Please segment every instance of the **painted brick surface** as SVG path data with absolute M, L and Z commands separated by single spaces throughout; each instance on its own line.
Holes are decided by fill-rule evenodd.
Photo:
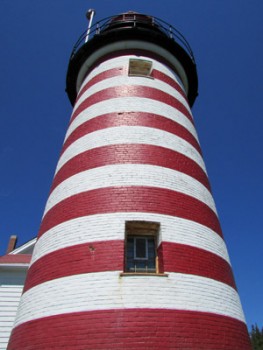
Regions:
M 71 246 L 66 248 L 54 251 L 37 260 L 32 266 L 28 274 L 28 279 L 23 290 L 25 291 L 41 283 L 58 278 L 77 274 L 107 271 L 124 271 L 124 247 L 123 240 L 115 241 L 108 240 L 105 242 L 87 242 L 83 244 Z M 236 288 L 232 272 L 231 267 L 225 260 L 216 255 L 201 249 L 185 245 L 165 242 L 160 244 L 158 249 L 158 253 L 160 264 L 160 272 L 168 273 L 173 272 L 183 273 L 211 278 L 215 280 L 220 281 Z
M 95 131 L 100 130 L 104 128 L 122 126 L 128 125 L 129 126 L 141 126 L 150 127 L 172 133 L 182 138 L 189 143 L 194 147 L 201 153 L 200 145 L 194 136 L 184 127 L 178 123 L 167 118 L 153 113 L 137 112 L 117 112 L 101 115 L 93 119 L 87 121 L 81 124 L 78 128 L 73 131 L 67 139 L 63 147 L 63 151 L 71 144 L 78 139 L 85 135 Z
M 176 170 L 188 175 L 197 180 L 210 190 L 209 181 L 206 174 L 202 168 L 197 165 L 194 161 L 182 154 L 172 150 L 163 147 L 139 144 L 120 144 L 118 145 L 104 146 L 85 151 L 77 155 L 64 164 L 57 173 L 52 184 L 51 191 L 66 179 L 82 171 L 111 164 L 146 164 L 157 165 Z
M 210 191 L 198 181 L 187 175 L 181 172 L 174 170 L 157 166 L 141 164 L 117 164 L 113 165 L 107 165 L 84 171 L 74 175 L 57 186 L 50 195 L 46 206 L 44 214 L 48 212 L 53 207 L 65 199 L 86 191 L 111 187 L 147 186 L 166 189 L 183 193 L 203 202 L 216 213 L 215 205 Z M 113 178 L 112 174 L 116 174 Z
M 229 285 L 236 289 L 236 287 L 231 267 L 224 259 L 212 253 L 199 248 L 193 247 L 186 245 L 164 242 L 159 247 L 160 268 L 160 271 L 185 273 L 193 275 L 197 275 L 213 279 Z
M 240 301 L 236 290 L 232 287 L 224 283 L 208 278 L 200 276 L 181 273 L 169 273 L 169 277 L 161 277 L 152 275 L 144 276 L 136 276 L 120 277 L 119 271 L 104 271 L 102 272 L 88 273 L 73 275 L 51 280 L 40 284 L 29 289 L 22 295 L 20 307 L 15 323 L 16 326 L 34 319 L 72 312 L 102 310 L 136 308 L 150 308 L 184 310 L 203 312 L 209 312 L 234 318 L 244 322 L 244 315 L 240 308 Z
M 123 97 L 121 98 L 116 98 L 112 101 L 100 101 L 94 105 L 92 105 L 80 113 L 70 124 L 65 138 L 67 139 L 70 134 L 78 127 L 86 121 L 93 119 L 106 113 L 124 113 L 128 111 L 128 113 L 142 112 L 146 113 L 155 114 L 159 115 L 176 122 L 184 127 L 197 139 L 198 139 L 193 123 L 183 114 L 175 108 L 172 107 L 159 101 L 148 99 L 141 97 Z M 141 105 L 143 104 L 143 110 Z
M 193 119 L 182 83 L 176 74 L 160 60 L 150 57 L 153 63 L 151 78 L 128 76 L 129 59 L 138 56 L 126 53 L 115 57 L 101 58 L 84 79 L 74 108 L 44 213 L 10 343 L 9 349 L 130 349 L 206 349 L 249 350 L 250 346 L 244 317 L 210 187 Z M 132 220 L 157 222 L 161 225 L 157 238 L 160 275 L 122 275 L 125 263 L 125 223 Z
M 85 91 L 98 82 L 112 77 L 124 75 L 128 75 L 128 66 L 130 57 L 136 58 L 136 56 L 128 55 L 123 55 L 120 57 L 116 57 L 100 62 L 100 64 L 89 73 L 81 87 L 77 99 L 77 103 Z M 163 64 L 152 58 L 151 59 L 154 63 L 154 68 L 152 71 L 151 76 L 154 78 L 164 82 L 171 86 L 175 89 L 185 98 L 186 98 L 185 92 L 182 84 L 178 76 Z M 150 59 L 146 56 L 140 55 L 142 59 Z
M 183 86 L 180 81 L 179 77 L 167 67 L 154 59 L 150 60 L 155 64 L 150 76 L 156 79 L 153 81 L 149 80 L 145 81 L 145 78 L 136 76 L 128 77 L 129 58 L 137 58 L 136 55 L 123 55 L 120 57 L 116 57 L 109 60 L 104 60 L 91 71 L 85 79 L 79 92 L 74 108 L 74 111 L 84 99 L 92 94 L 99 85 L 97 84 L 103 81 L 103 90 L 111 84 L 107 80 L 115 77 L 119 77 L 117 85 L 121 85 L 122 79 L 125 79 L 130 85 L 130 79 L 132 79 L 132 83 L 137 82 L 138 86 L 142 83 L 143 86 L 161 87 L 157 84 L 164 84 L 161 86 L 165 86 L 165 89 L 173 88 L 171 91 L 172 95 L 177 97 L 185 106 L 189 111 L 191 113 L 190 109 L 186 100 L 186 97 Z M 140 59 L 149 59 L 148 57 L 141 55 Z
M 36 261 L 47 254 L 51 253 L 64 248 L 70 247 L 76 243 L 76 236 L 78 244 L 82 244 L 100 241 L 104 242 L 110 240 L 123 240 L 123 233 L 125 229 L 125 221 L 140 221 L 144 220 L 152 222 L 162 222 L 159 235 L 159 245 L 162 241 L 167 242 L 182 244 L 203 249 L 217 255 L 229 263 L 229 259 L 224 240 L 212 230 L 205 226 L 193 221 L 173 216 L 151 213 L 127 212 L 119 213 L 98 214 L 79 217 L 62 223 L 53 227 L 38 239 L 35 248 L 33 257 L 31 261 L 31 265 Z M 111 230 L 109 230 L 109 222 L 111 226 Z
M 90 106 L 104 100 L 108 100 L 130 96 L 133 97 L 139 97 L 143 96 L 143 98 L 159 101 L 168 105 L 176 109 L 186 116 L 192 122 L 192 115 L 182 102 L 165 92 L 156 89 L 151 87 L 147 87 L 142 85 L 130 85 L 126 85 L 106 88 L 105 90 L 101 90 L 89 96 L 77 107 L 73 113 L 71 120 L 73 121 L 80 113 Z
M 179 102 L 177 102 L 180 106 L 179 110 L 183 113 L 188 117 L 191 115 L 191 111 L 186 99 L 175 87 L 170 85 L 159 79 L 145 79 L 145 77 L 131 77 L 126 74 L 123 74 L 119 76 L 109 77 L 106 79 L 99 81 L 95 84 L 90 84 L 89 88 L 85 91 L 77 101 L 74 107 L 75 111 L 72 118 L 73 120 L 75 116 L 75 113 L 78 114 L 78 109 L 82 110 L 82 105 L 88 103 L 89 99 L 95 97 L 94 95 L 104 90 L 106 94 L 105 96 L 109 96 L 107 90 L 114 91 L 114 88 L 123 89 L 123 85 L 127 97 L 131 93 L 135 92 L 135 96 L 137 96 L 143 86 L 144 91 L 143 96 L 147 98 L 155 99 L 159 100 L 160 98 L 165 96 L 164 102 L 165 100 L 174 101 L 174 97 Z M 159 96 L 161 90 L 165 94 L 163 95 Z M 112 98 L 115 98 L 115 93 L 113 93 Z M 159 91 L 156 95 L 156 88 Z M 102 99 L 104 99 L 104 95 L 102 95 Z M 130 87 L 132 82 L 132 88 Z M 97 97 L 95 100 L 97 101 Z
M 221 349 L 236 350 L 243 350 L 250 349 L 249 339 L 246 335 L 246 327 L 244 323 L 228 317 L 206 313 L 200 313 L 192 311 L 149 309 L 126 309 L 124 310 L 101 310 L 94 312 L 78 312 L 70 314 L 53 316 L 28 322 L 23 326 L 19 326 L 15 329 L 9 349 L 14 350 L 20 347 L 30 350 L 41 349 L 48 350 L 54 347 L 58 349 L 74 349 L 127 350 L 127 348 L 135 350 L 157 350 L 161 349 L 178 350 L 217 350 Z M 224 349 L 222 345 L 222 338 L 224 342 Z
M 212 209 L 202 202 L 192 197 L 179 192 L 166 189 L 162 189 L 153 187 L 146 187 L 130 186 L 128 187 L 113 187 L 97 189 L 84 192 L 65 199 L 56 205 L 46 213 L 42 221 L 39 232 L 39 236 L 43 235 L 46 231 L 57 225 L 69 220 L 86 215 L 91 215 L 101 213 L 123 212 L 128 211 L 157 213 L 176 216 L 195 221 L 212 229 L 220 235 L 222 235 L 220 224 L 217 216 Z
M 206 172 L 204 162 L 199 152 L 185 140 L 177 136 L 162 130 L 158 130 L 153 128 L 136 126 L 120 126 L 118 127 L 102 129 L 82 137 L 69 146 L 61 156 L 57 166 L 56 172 L 67 162 L 74 157 L 85 151 L 96 148 L 110 145 L 133 144 L 141 144 L 152 145 L 166 148 L 181 153 L 194 161 Z

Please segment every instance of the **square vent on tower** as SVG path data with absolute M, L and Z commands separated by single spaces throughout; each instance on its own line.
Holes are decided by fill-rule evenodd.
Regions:
M 130 59 L 129 62 L 129 76 L 135 76 L 150 77 L 150 76 L 152 69 L 152 61 L 148 60 L 138 59 Z

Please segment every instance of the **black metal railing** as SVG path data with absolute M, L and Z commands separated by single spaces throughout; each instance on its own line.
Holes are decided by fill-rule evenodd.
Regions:
M 89 40 L 96 35 L 99 35 L 108 31 L 117 29 L 118 28 L 133 28 L 137 27 L 140 28 L 144 27 L 148 28 L 150 27 L 154 30 L 177 42 L 188 54 L 195 65 L 194 54 L 189 44 L 183 35 L 175 28 L 171 25 L 164 21 L 156 17 L 146 15 L 137 13 L 131 13 L 126 13 L 107 17 L 97 22 L 91 26 L 89 32 L 85 31 L 80 37 L 74 46 L 72 51 L 71 58 L 73 58 L 77 51 L 87 42 L 87 37 Z

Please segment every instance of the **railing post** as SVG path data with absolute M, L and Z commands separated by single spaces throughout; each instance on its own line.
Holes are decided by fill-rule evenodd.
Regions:
M 85 44 L 88 41 L 91 27 L 94 15 L 95 15 L 95 10 L 93 9 L 89 9 L 87 13 L 86 12 L 86 16 L 88 20 L 88 27 L 86 36 L 85 40 Z
M 100 26 L 99 28 L 99 23 L 97 23 L 96 28 L 96 34 L 99 34 L 100 32 L 100 28 L 99 30 Z
M 169 26 L 170 38 L 172 39 L 173 38 L 173 34 L 171 25 Z

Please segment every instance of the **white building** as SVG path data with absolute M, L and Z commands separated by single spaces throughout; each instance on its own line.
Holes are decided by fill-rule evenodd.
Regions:
M 5 350 L 8 342 L 17 310 L 23 288 L 26 275 L 28 269 L 36 239 L 33 239 L 19 247 L 15 249 L 16 241 L 17 240 L 16 236 L 11 236 L 10 239 L 6 255 L 0 257 L 0 350 Z

